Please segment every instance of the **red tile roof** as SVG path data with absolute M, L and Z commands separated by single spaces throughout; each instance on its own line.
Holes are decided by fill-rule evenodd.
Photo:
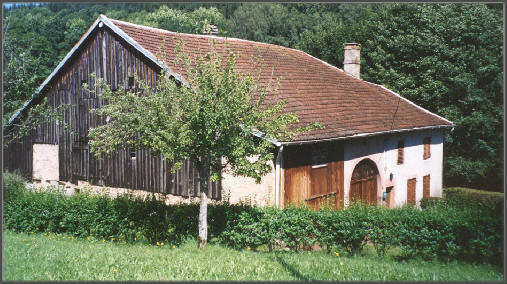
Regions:
M 280 78 L 279 96 L 287 101 L 286 111 L 293 112 L 298 116 L 301 126 L 315 121 L 323 125 L 323 129 L 312 131 L 296 137 L 295 141 L 330 139 L 360 134 L 434 126 L 452 126 L 451 122 L 416 105 L 384 87 L 350 76 L 342 70 L 324 62 L 301 51 L 275 45 L 244 40 L 201 35 L 182 34 L 110 19 L 113 23 L 145 49 L 158 56 L 163 42 L 165 52 L 169 57 L 174 54 L 175 45 L 182 39 L 184 43 L 184 50 L 187 54 L 202 55 L 210 50 L 210 42 L 214 38 L 218 52 L 226 46 L 232 50 L 240 53 L 236 66 L 239 72 L 256 72 L 258 67 L 252 64 L 251 56 L 259 56 L 262 60 L 261 83 L 266 84 L 271 78 Z M 172 70 L 184 76 L 184 70 L 177 70 L 172 59 L 163 61 Z

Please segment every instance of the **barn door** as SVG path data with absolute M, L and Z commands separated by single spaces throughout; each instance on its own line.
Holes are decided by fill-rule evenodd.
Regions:
M 370 159 L 365 159 L 358 163 L 355 168 L 353 172 L 351 181 L 349 197 L 350 201 L 354 202 L 361 201 L 361 202 L 374 205 L 377 204 L 377 191 L 378 193 L 377 181 L 378 171 L 376 166 Z
M 89 161 L 88 134 L 87 136 L 88 128 L 88 117 L 89 109 L 88 105 L 87 100 L 82 98 L 78 98 L 74 118 L 75 124 L 73 141 L 72 146 L 72 158 L 71 162 L 72 170 L 72 182 L 77 184 L 77 180 L 88 180 L 89 165 Z
M 88 173 L 89 169 L 88 164 L 88 146 L 80 143 L 78 144 L 74 143 L 72 149 L 72 182 L 76 184 L 78 180 L 88 180 Z
M 310 169 L 310 182 L 309 193 L 305 199 L 305 203 L 314 209 L 318 209 L 322 205 L 328 203 L 326 202 L 334 203 L 336 193 L 329 182 L 329 170 L 330 166 L 328 163 L 328 149 L 327 145 L 313 145 L 311 151 L 312 155 L 311 157 L 312 165 Z

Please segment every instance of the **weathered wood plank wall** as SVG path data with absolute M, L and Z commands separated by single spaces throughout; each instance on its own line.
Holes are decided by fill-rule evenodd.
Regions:
M 284 157 L 283 172 L 284 170 L 283 195 L 284 205 L 303 203 L 317 210 L 324 202 L 330 202 L 338 209 L 343 208 L 344 192 L 344 175 L 343 146 L 343 142 L 329 142 L 327 143 L 319 143 L 318 148 L 313 145 L 307 145 L 289 146 L 284 151 Z
M 100 160 L 91 155 L 88 142 L 88 129 L 106 123 L 105 119 L 90 112 L 90 109 L 101 107 L 104 103 L 96 94 L 83 89 L 82 84 L 87 83 L 90 90 L 100 91 L 91 76 L 92 72 L 97 77 L 105 78 L 113 90 L 121 86 L 139 92 L 139 82 L 129 87 L 129 77 L 135 74 L 149 86 L 155 87 L 161 69 L 149 61 L 141 54 L 105 28 L 96 32 L 55 80 L 47 91 L 48 104 L 54 107 L 63 104 L 73 105 L 64 114 L 64 119 L 74 133 L 67 132 L 55 122 L 42 124 L 31 134 L 17 143 L 13 143 L 7 148 L 4 163 L 9 170 L 17 169 L 31 177 L 32 167 L 32 143 L 59 144 L 59 162 L 60 180 L 70 181 L 85 180 L 92 184 L 146 190 L 183 196 L 198 196 L 198 174 L 189 160 L 185 161 L 181 169 L 171 174 L 171 162 L 165 160 L 160 156 L 152 156 L 150 150 L 144 149 L 131 150 L 126 149 L 105 157 Z M 210 198 L 221 199 L 221 182 L 210 183 Z

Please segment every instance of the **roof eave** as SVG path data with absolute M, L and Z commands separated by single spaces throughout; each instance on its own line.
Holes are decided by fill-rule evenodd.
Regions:
M 331 138 L 319 139 L 306 140 L 296 141 L 278 142 L 277 146 L 281 145 L 286 146 L 295 145 L 312 144 L 322 142 L 328 142 L 358 138 L 368 137 L 386 134 L 401 133 L 414 131 L 425 130 L 443 129 L 447 128 L 451 128 L 451 132 L 454 128 L 454 124 L 449 125 L 445 125 L 439 125 L 419 127 L 402 129 L 391 130 L 375 132 L 361 133 L 345 136 L 335 137 Z

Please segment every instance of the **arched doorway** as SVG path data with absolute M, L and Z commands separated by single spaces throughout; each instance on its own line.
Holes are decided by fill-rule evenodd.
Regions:
M 353 171 L 351 180 L 349 197 L 350 201 L 354 202 L 361 201 L 365 203 L 375 205 L 377 202 L 377 184 L 378 170 L 374 162 L 368 159 L 364 159 L 357 164 Z

